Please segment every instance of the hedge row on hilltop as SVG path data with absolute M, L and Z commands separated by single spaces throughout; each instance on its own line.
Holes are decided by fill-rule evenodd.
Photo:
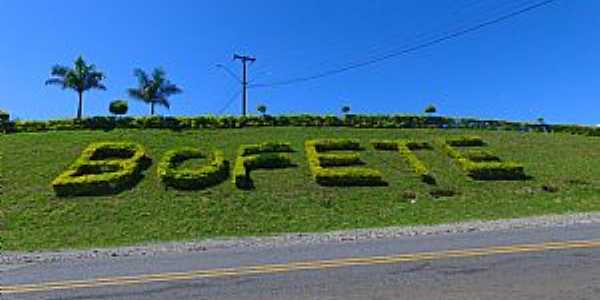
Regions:
M 481 120 L 466 118 L 451 118 L 435 116 L 385 115 L 348 115 L 344 117 L 311 115 L 271 116 L 264 116 L 237 117 L 229 116 L 219 117 L 213 116 L 179 117 L 93 117 L 80 120 L 72 119 L 41 121 L 8 121 L 0 122 L 0 132 L 14 133 L 23 132 L 35 132 L 59 130 L 79 130 L 83 129 L 100 130 L 109 130 L 117 128 L 144 129 L 159 129 L 182 130 L 210 128 L 232 128 L 274 126 L 323 127 L 385 128 L 460 128 L 506 130 L 544 131 L 563 132 L 596 136 L 600 136 L 600 129 L 591 127 L 566 125 L 543 125 L 517 122 L 490 120 Z

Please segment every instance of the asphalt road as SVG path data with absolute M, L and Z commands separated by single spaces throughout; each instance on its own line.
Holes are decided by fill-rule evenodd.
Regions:
M 600 225 L 578 225 L 569 227 L 519 230 L 510 232 L 469 233 L 372 241 L 261 249 L 222 250 L 183 254 L 166 254 L 154 257 L 131 257 L 77 261 L 64 263 L 15 266 L 0 266 L 0 299 L 252 299 L 600 299 Z

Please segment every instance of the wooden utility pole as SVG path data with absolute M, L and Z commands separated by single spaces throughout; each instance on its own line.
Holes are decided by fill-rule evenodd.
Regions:
M 234 60 L 239 60 L 242 62 L 243 68 L 243 73 L 242 86 L 243 90 L 242 101 L 242 115 L 245 116 L 247 115 L 247 89 L 248 85 L 247 74 L 247 68 L 248 62 L 252 63 L 256 61 L 256 58 L 244 55 L 242 55 L 234 54 Z

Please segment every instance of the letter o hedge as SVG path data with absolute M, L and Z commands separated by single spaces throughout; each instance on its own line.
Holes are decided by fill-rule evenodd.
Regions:
M 222 151 L 216 150 L 209 156 L 205 155 L 201 150 L 193 148 L 186 147 L 168 151 L 164 156 L 159 164 L 157 171 L 159 177 L 165 186 L 183 190 L 193 190 L 200 189 L 216 185 L 227 179 L 229 171 L 229 163 L 224 159 L 224 155 Z M 177 167 L 186 160 L 197 158 L 207 158 L 211 161 L 208 165 L 193 169 L 178 169 Z

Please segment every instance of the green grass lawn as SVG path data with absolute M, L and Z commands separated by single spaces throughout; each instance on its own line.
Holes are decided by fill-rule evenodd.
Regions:
M 241 129 L 184 131 L 142 130 L 87 131 L 5 135 L 0 136 L 0 242 L 5 250 L 33 250 L 126 245 L 154 241 L 200 239 L 212 237 L 262 235 L 286 232 L 305 232 L 398 225 L 431 224 L 477 219 L 494 219 L 546 214 L 600 210 L 600 138 L 553 134 L 482 131 L 322 128 L 246 128 Z M 199 191 L 165 190 L 156 174 L 157 163 L 166 151 L 181 146 L 198 147 L 207 150 L 216 147 L 225 151 L 226 158 L 233 164 L 239 144 L 253 144 L 267 141 L 290 141 L 296 151 L 292 156 L 297 167 L 279 170 L 260 170 L 252 173 L 256 188 L 250 191 L 238 190 L 230 179 L 217 186 Z M 142 181 L 132 189 L 113 196 L 65 198 L 57 198 L 49 184 L 76 159 L 88 144 L 99 141 L 129 141 L 141 143 L 154 161 Z M 397 152 L 374 151 L 368 143 L 371 139 L 405 138 L 432 142 L 443 135 L 474 134 L 481 136 L 489 145 L 485 148 L 505 160 L 511 160 L 524 164 L 526 173 L 533 178 L 525 181 L 473 181 L 464 174 L 456 163 L 442 153 L 439 146 L 416 153 L 431 169 L 438 181 L 437 187 L 420 182 Z M 304 141 L 313 138 L 355 138 L 361 140 L 365 149 L 361 154 L 366 166 L 382 171 L 389 185 L 382 187 L 321 187 L 312 180 L 304 151 Z M 438 190 L 455 191 L 455 196 L 436 198 L 429 193 Z M 187 161 L 186 166 L 203 164 L 201 160 Z M 410 200 L 410 194 L 416 194 L 415 202 Z

